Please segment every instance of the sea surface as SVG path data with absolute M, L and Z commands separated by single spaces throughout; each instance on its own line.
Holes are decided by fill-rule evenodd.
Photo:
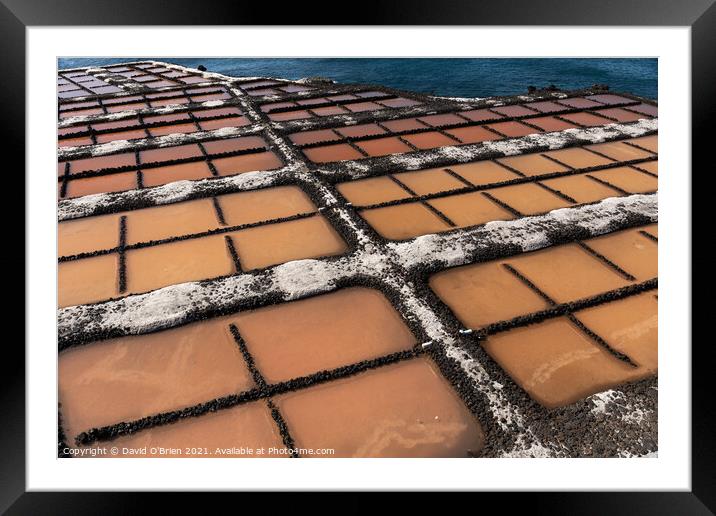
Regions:
M 208 70 L 234 76 L 272 76 L 294 79 L 315 76 L 326 77 L 342 83 L 370 83 L 430 94 L 454 97 L 482 97 L 498 95 L 512 95 L 526 93 L 528 86 L 543 87 L 553 85 L 563 89 L 574 89 L 588 87 L 595 84 L 606 84 L 614 91 L 621 91 L 656 99 L 658 60 L 654 58 L 195 58 L 125 57 L 121 58 L 59 58 L 59 68 L 66 68 L 107 65 L 131 60 L 152 59 L 193 67 L 203 64 Z

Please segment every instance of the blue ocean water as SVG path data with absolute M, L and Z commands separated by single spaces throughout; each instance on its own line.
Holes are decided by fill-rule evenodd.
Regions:
M 459 97 L 481 97 L 499 95 L 525 94 L 529 85 L 540 87 L 555 85 L 563 89 L 576 89 L 598 84 L 608 84 L 611 90 L 625 92 L 656 99 L 658 60 L 654 58 L 166 58 L 59 58 L 59 68 L 107 65 L 129 60 L 154 59 L 192 67 L 202 64 L 209 70 L 234 76 L 274 76 L 295 79 L 311 76 L 322 76 L 344 83 L 371 83 L 430 94 Z

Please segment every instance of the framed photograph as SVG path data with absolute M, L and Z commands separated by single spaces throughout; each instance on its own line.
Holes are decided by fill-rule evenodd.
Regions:
M 714 352 L 691 339 L 691 170 L 701 164 L 712 106 L 715 9 L 711 2 L 629 2 L 620 6 L 569 2 L 456 3 L 438 11 L 425 2 L 400 2 L 356 18 L 357 25 L 318 25 L 281 7 L 268 25 L 260 12 L 222 2 L 200 10 L 185 2 L 136 4 L 2 1 L 8 156 L 21 157 L 20 134 L 25 134 L 24 186 L 10 173 L 10 184 L 26 192 L 25 316 L 25 351 L 12 345 L 4 365 L 3 492 L 0 507 L 9 513 L 126 512 L 127 491 L 530 491 L 524 501 L 555 513 L 712 513 L 716 505 L 710 391 L 706 372 Z

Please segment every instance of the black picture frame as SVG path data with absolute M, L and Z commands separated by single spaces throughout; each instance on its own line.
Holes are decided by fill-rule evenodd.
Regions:
M 597 2 L 580 0 L 504 1 L 486 0 L 478 2 L 461 1 L 436 3 L 423 0 L 394 0 L 388 3 L 367 2 L 351 14 L 350 24 L 391 25 L 522 25 L 691 26 L 692 80 L 692 143 L 693 168 L 706 167 L 715 108 L 713 93 L 716 79 L 716 7 L 713 0 L 630 0 Z M 3 73 L 0 88 L 3 107 L 3 146 L 20 160 L 14 165 L 24 170 L 23 147 L 25 132 L 25 31 L 28 26 L 72 25 L 278 25 L 301 22 L 314 25 L 321 19 L 319 13 L 336 13 L 335 6 L 318 2 L 281 5 L 281 9 L 270 9 L 270 20 L 262 3 L 211 1 L 209 5 L 185 0 L 174 0 L 170 3 L 153 0 L 68 0 L 60 1 L 0 0 L 0 43 Z M 692 350 L 692 490 L 687 492 L 605 493 L 549 493 L 509 494 L 509 506 L 516 502 L 537 511 L 558 514 L 716 514 L 716 449 L 713 426 L 714 414 L 712 371 L 715 346 L 707 341 L 696 343 Z M 149 495 L 110 493 L 26 493 L 25 485 L 25 355 L 18 338 L 7 338 L 3 349 L 1 406 L 5 409 L 0 426 L 0 441 L 3 445 L 0 473 L 0 510 L 9 514 L 99 513 L 104 514 L 145 512 Z M 370 509 L 375 505 L 374 500 L 353 496 L 352 503 L 341 502 L 342 511 Z M 186 510 L 193 504 L 183 494 L 161 497 L 164 511 L 176 504 Z M 25 242 L 25 228 L 16 222 L 6 228 L 15 242 Z M 403 508 L 427 507 L 421 496 L 412 496 Z M 19 313 L 11 320 L 11 311 L 6 309 L 6 328 L 18 325 Z M 20 266 L 20 255 L 3 258 L 7 266 Z M 349 18 L 336 17 L 327 24 L 343 25 Z M 331 507 L 330 495 L 323 495 L 319 505 Z M 500 495 L 484 494 L 480 503 Z M 25 310 L 24 303 L 16 302 L 14 310 Z M 24 292 L 24 285 L 12 286 L 16 292 Z M 24 196 L 15 196 L 21 203 Z

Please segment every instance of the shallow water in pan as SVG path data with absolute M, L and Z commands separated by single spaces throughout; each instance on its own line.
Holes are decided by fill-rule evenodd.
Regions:
M 131 190 L 136 189 L 138 185 L 137 180 L 137 173 L 134 171 L 128 172 L 114 173 L 101 176 L 83 178 L 75 179 L 68 181 L 65 198 L 79 197 L 90 194 L 112 192 Z
M 623 231 L 584 241 L 590 247 L 603 255 L 629 273 L 636 277 L 637 281 L 643 281 L 657 277 L 658 269 L 658 261 L 657 257 L 658 249 L 657 243 L 642 235 L 636 230 Z
M 569 302 L 574 301 L 628 285 L 631 283 L 597 258 L 593 256 L 576 244 L 567 244 L 516 256 L 507 260 L 514 268 L 525 276 L 543 292 L 557 302 Z
M 489 190 L 489 194 L 516 210 L 525 215 L 534 215 L 550 211 L 554 209 L 566 207 L 571 205 L 569 202 L 551 192 L 531 183 L 524 183 L 522 184 L 512 185 Z
M 421 133 L 404 135 L 401 137 L 419 149 L 430 149 L 442 146 L 449 146 L 458 144 L 457 142 L 437 132 L 427 132 Z
M 489 324 L 546 309 L 548 305 L 545 301 L 505 268 L 501 262 L 489 262 L 482 264 L 475 264 L 444 270 L 430 277 L 429 284 L 433 290 L 450 308 L 466 327 L 476 329 Z
M 451 170 L 470 182 L 475 185 L 484 185 L 492 183 L 514 180 L 520 177 L 511 171 L 491 161 L 480 161 L 478 162 L 449 166 Z
M 629 167 L 619 167 L 615 168 L 589 173 L 590 176 L 597 178 L 617 187 L 629 193 L 651 193 L 658 189 L 658 179 L 648 175 Z M 643 167 L 640 163 L 636 167 L 647 169 L 647 171 L 649 166 Z
M 411 152 L 412 148 L 402 142 L 396 137 L 388 137 L 357 142 L 357 146 L 367 153 L 371 157 L 402 153 Z
M 464 127 L 445 130 L 445 133 L 457 138 L 464 144 L 475 143 L 501 139 L 500 136 L 479 126 L 475 126 L 471 127 Z
M 470 193 L 439 198 L 428 201 L 429 204 L 437 209 L 445 215 L 459 227 L 463 227 L 481 224 L 497 220 L 509 220 L 515 217 L 512 214 L 489 199 L 480 192 L 474 192 Z
M 498 162 L 518 171 L 527 176 L 535 176 L 557 172 L 567 172 L 569 169 L 539 154 L 536 153 L 497 159 Z
M 348 144 L 332 144 L 334 145 L 321 146 L 303 150 L 304 155 L 310 160 L 316 163 L 322 163 L 338 161 L 362 159 L 364 156 Z
M 214 207 L 210 199 L 199 199 L 196 200 L 130 211 L 125 213 L 127 220 L 127 243 L 131 245 L 139 242 L 143 242 L 198 233 L 218 228 L 219 224 Z
M 379 291 L 365 288 L 346 288 L 336 292 L 288 303 L 276 305 L 237 315 L 233 320 L 237 326 L 259 370 L 269 383 L 275 383 L 332 369 L 408 349 L 416 343 L 414 337 L 390 303 Z
M 174 284 L 207 279 L 234 273 L 235 268 L 225 242 L 223 234 L 210 236 L 126 251 L 127 275 L 127 289 L 129 293 L 141 293 Z
M 388 239 L 401 240 L 424 234 L 441 232 L 450 229 L 447 223 L 418 201 L 413 203 L 366 210 L 359 213 L 379 234 Z
M 281 218 L 303 213 L 315 212 L 316 208 L 309 198 L 298 186 L 283 186 L 272 188 L 223 195 L 216 197 L 227 225 L 234 226 Z
M 484 349 L 506 370 L 511 377 L 537 401 L 548 408 L 566 405 L 594 393 L 643 376 L 648 373 L 619 360 L 597 344 L 566 318 L 557 318 L 490 336 L 483 344 Z
M 393 176 L 419 195 L 423 195 L 463 188 L 467 185 L 451 175 L 443 169 L 429 169 L 420 171 L 395 174 Z
M 587 148 L 603 154 L 617 161 L 625 161 L 653 157 L 652 153 L 635 147 L 622 142 L 611 142 L 588 146 Z
M 478 422 L 465 406 L 429 359 L 421 357 L 368 371 L 352 377 L 277 396 L 276 403 L 290 428 L 297 446 L 309 448 L 334 448 L 336 457 L 463 457 L 482 448 L 485 437 Z
M 571 176 L 542 181 L 542 184 L 559 191 L 566 195 L 571 197 L 579 203 L 588 203 L 607 198 L 621 195 L 621 193 L 600 183 L 591 179 L 585 174 Z
M 255 227 L 235 232 L 230 234 L 237 249 L 242 269 L 246 271 L 269 266 L 293 260 L 341 254 L 347 249 L 346 244 L 327 221 L 321 215 L 316 215 L 307 218 Z
M 253 171 L 273 170 L 281 167 L 283 164 L 280 158 L 271 151 L 240 155 L 230 157 L 211 159 L 219 175 L 224 176 Z
M 337 190 L 350 202 L 357 206 L 363 206 L 401 199 L 409 198 L 411 195 L 396 183 L 387 177 L 372 178 L 342 183 L 337 185 Z
M 163 185 L 174 181 L 206 179 L 212 177 L 211 171 L 206 162 L 202 161 L 191 162 L 143 169 L 143 185 L 147 187 Z
M 607 341 L 612 348 L 627 355 L 638 365 L 651 371 L 656 371 L 658 366 L 658 305 L 654 290 L 635 296 L 579 311 L 574 315 L 584 324 Z
M 68 306 L 105 300 L 118 295 L 118 256 L 113 254 L 65 262 L 58 264 L 58 304 L 60 308 Z
M 544 154 L 553 158 L 574 168 L 586 168 L 613 163 L 613 160 L 603 157 L 580 148 L 570 148 L 548 152 Z
M 113 248 L 119 246 L 119 214 L 110 214 L 67 221 L 58 224 L 58 256 L 64 256 Z
M 221 318 L 146 335 L 126 337 L 88 344 L 62 352 L 59 359 L 59 381 L 64 427 L 70 437 L 93 428 L 137 419 L 165 411 L 174 410 L 254 387 L 254 383 L 238 347 L 228 330 L 228 323 Z

